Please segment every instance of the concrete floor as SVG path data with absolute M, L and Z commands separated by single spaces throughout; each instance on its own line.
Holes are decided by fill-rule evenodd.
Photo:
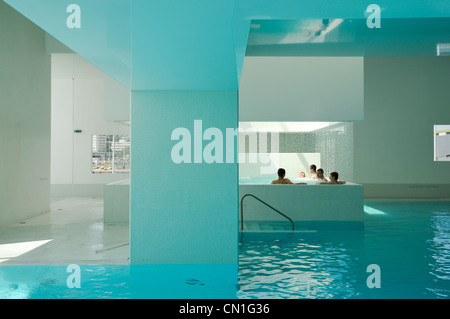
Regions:
M 20 265 L 85 264 L 129 264 L 129 223 L 107 224 L 103 223 L 103 198 L 68 198 L 58 200 L 51 203 L 50 212 L 38 216 L 7 227 L 0 227 L 0 265 Z

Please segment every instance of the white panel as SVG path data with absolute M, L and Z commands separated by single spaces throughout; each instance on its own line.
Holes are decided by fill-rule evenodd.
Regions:
M 450 170 L 441 163 L 434 161 L 434 144 L 433 127 L 437 124 L 448 123 L 450 92 L 448 85 L 450 78 L 450 57 L 366 57 L 364 66 L 365 80 L 365 117 L 363 122 L 355 123 L 354 130 L 354 181 L 359 183 L 384 185 L 389 184 L 396 184 L 400 188 L 397 194 L 384 191 L 390 198 L 396 196 L 400 198 L 406 194 L 401 188 L 408 184 L 411 194 L 417 194 L 423 184 L 448 184 L 450 180 Z M 367 197 L 372 197 L 371 188 L 366 193 Z
M 104 87 L 106 75 L 97 68 L 75 54 L 52 54 L 52 165 L 51 184 L 68 185 L 101 185 L 126 178 L 128 174 L 91 174 L 91 164 L 92 134 L 108 134 L 129 135 L 129 126 L 123 125 L 110 121 L 105 121 L 104 114 L 106 94 Z M 114 92 L 110 99 L 118 98 L 121 93 L 122 100 L 124 92 Z M 81 130 L 81 133 L 74 133 L 74 130 Z
M 125 87 L 115 80 L 108 76 L 105 76 L 104 83 L 104 96 L 105 100 L 104 119 L 107 121 L 117 121 L 130 122 L 130 91 Z
M 364 222 L 363 186 L 351 183 L 347 183 L 343 185 L 239 185 L 239 203 L 246 194 L 252 194 L 259 198 L 288 216 L 294 221 L 343 221 Z M 285 221 L 286 219 L 251 197 L 244 199 L 243 207 L 244 209 L 244 221 Z
M 52 80 L 59 79 L 73 79 L 74 59 L 74 54 L 51 54 L 51 76 Z
M 73 82 L 71 78 L 65 79 L 52 79 L 51 126 L 52 137 L 51 142 L 51 183 L 62 184 L 67 184 L 72 183 L 73 155 Z
M 0 226 L 5 226 L 19 222 L 50 210 L 50 75 L 50 58 L 45 52 L 43 46 L 45 38 L 45 33 L 0 0 L 0 177 Z
M 450 156 L 450 136 L 448 133 L 447 135 L 437 136 L 436 137 L 436 156 L 439 157 Z
M 83 58 L 78 55 L 74 55 L 74 77 L 76 78 L 97 79 L 103 79 L 105 75 L 102 71 Z
M 239 178 L 258 177 L 268 177 L 274 179 L 278 179 L 277 172 L 279 168 L 284 168 L 286 171 L 286 178 L 294 179 L 299 177 L 300 172 L 305 172 L 307 178 L 310 176 L 309 165 L 314 164 L 320 169 L 320 153 L 279 153 L 275 154 L 254 154 L 255 156 L 260 155 L 268 155 L 270 159 L 270 162 L 264 162 L 264 157 L 261 161 L 258 157 L 256 163 L 251 163 L 248 157 L 245 158 L 244 162 L 239 163 Z
M 246 57 L 241 79 L 239 101 L 239 121 L 346 121 L 358 121 L 363 119 L 364 96 L 363 91 L 363 58 L 357 57 Z

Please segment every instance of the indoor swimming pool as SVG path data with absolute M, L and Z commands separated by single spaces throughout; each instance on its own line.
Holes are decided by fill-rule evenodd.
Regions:
M 239 275 L 240 288 L 236 295 L 240 298 L 391 298 L 450 298 L 450 202 L 372 202 L 365 201 L 365 230 L 343 231 L 326 230 L 285 235 L 287 237 L 278 239 L 274 236 L 253 234 L 241 244 Z M 380 288 L 368 288 L 367 281 L 372 272 L 367 272 L 367 267 L 374 264 L 379 266 L 379 274 Z
M 243 233 L 239 245 L 239 266 L 231 265 L 162 265 L 158 266 L 96 265 L 80 265 L 80 288 L 69 288 L 70 274 L 66 265 L 0 266 L 0 298 L 30 299 L 43 298 L 168 298 L 204 298 L 208 299 L 223 298 L 254 299 L 258 298 L 281 299 L 313 298 L 320 299 L 448 299 L 450 295 L 450 201 L 364 201 L 365 223 L 363 230 L 318 230 L 312 229 L 295 232 L 288 231 Z M 372 282 L 374 272 L 368 270 L 368 265 L 377 265 L 379 269 L 376 280 L 380 286 L 369 288 L 368 281 Z

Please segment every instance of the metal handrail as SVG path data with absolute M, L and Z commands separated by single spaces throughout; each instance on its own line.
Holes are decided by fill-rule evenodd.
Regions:
M 243 200 L 248 196 L 250 196 L 256 199 L 270 208 L 287 219 L 291 222 L 292 229 L 294 232 L 294 223 L 292 219 L 269 204 L 265 202 L 259 198 L 252 194 L 245 194 L 241 199 L 240 205 L 241 207 L 241 230 L 243 230 L 243 225 L 244 221 L 243 216 Z

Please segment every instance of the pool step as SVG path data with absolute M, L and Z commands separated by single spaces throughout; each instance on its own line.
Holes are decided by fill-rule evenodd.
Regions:
M 304 228 L 297 228 L 293 231 L 290 224 L 286 225 L 274 224 L 269 223 L 271 222 L 253 222 L 244 223 L 244 230 L 239 232 L 239 242 L 244 243 L 250 241 L 261 241 L 288 240 L 292 240 L 293 236 L 296 238 L 316 238 L 317 234 L 318 234 L 317 230 L 313 230 Z
M 282 225 L 275 225 L 269 222 L 257 222 L 251 221 L 249 222 L 244 222 L 244 231 L 255 231 L 266 230 L 264 231 L 270 230 L 268 231 L 275 230 L 288 230 L 289 228 Z
M 364 229 L 364 222 L 346 221 L 299 221 L 295 223 L 295 231 L 320 230 L 360 230 Z M 292 227 L 290 222 L 280 221 L 263 221 L 244 221 L 244 231 L 292 231 Z M 241 225 L 239 225 L 239 229 L 241 232 Z
M 248 222 L 244 222 L 244 231 L 249 232 L 258 232 L 256 231 L 265 232 L 287 232 L 292 231 L 292 228 L 290 223 L 274 221 L 246 221 Z M 309 231 L 309 229 L 303 228 L 296 228 L 295 231 Z

